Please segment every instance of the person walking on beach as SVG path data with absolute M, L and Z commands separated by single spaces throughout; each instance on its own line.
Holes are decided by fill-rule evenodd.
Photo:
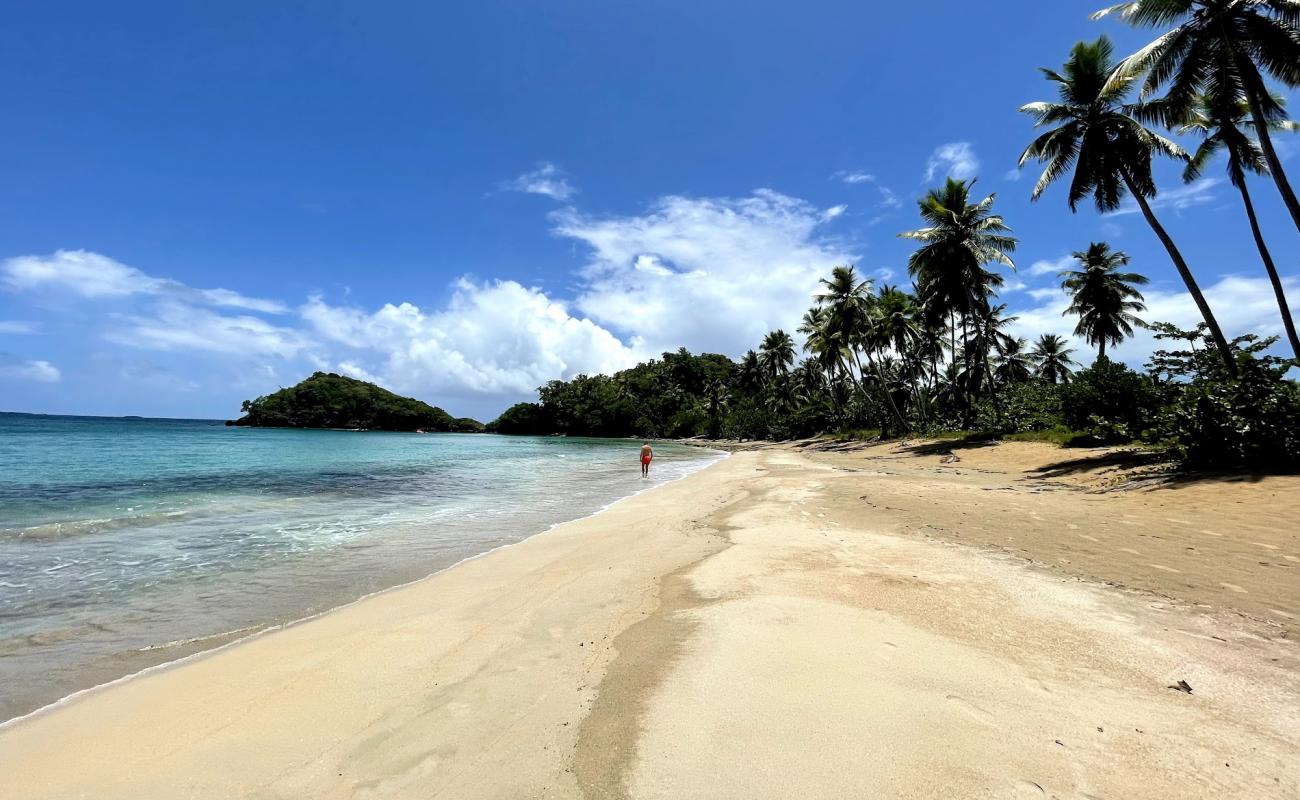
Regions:
M 653 450 L 648 440 L 645 440 L 641 448 L 641 473 L 642 477 L 648 477 L 649 466 L 653 457 Z

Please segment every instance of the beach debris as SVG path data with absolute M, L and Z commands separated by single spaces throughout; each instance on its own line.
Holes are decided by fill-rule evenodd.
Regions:
M 960 457 L 955 454 L 949 452 L 941 457 L 940 462 L 941 464 L 957 463 L 961 461 Z
M 1170 684 L 1167 688 L 1176 690 L 1190 695 L 1193 691 L 1192 687 L 1184 680 L 1180 680 L 1175 684 Z

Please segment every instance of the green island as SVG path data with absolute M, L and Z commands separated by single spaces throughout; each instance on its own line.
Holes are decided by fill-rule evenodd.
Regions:
M 264 427 L 355 429 L 389 431 L 482 432 L 485 426 L 471 418 L 455 418 L 442 409 L 412 398 L 403 397 L 374 384 L 333 373 L 317 372 L 298 384 L 242 404 L 243 417 L 226 423 L 233 426 Z

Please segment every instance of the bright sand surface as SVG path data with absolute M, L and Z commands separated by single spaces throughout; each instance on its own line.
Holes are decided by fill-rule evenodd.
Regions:
M 616 798 L 1292 798 L 1300 796 L 1300 480 L 1212 481 L 1105 494 L 1087 492 L 1100 467 L 1052 467 L 1076 456 L 1036 444 L 960 450 L 961 462 L 942 464 L 938 453 L 887 446 L 827 453 L 785 448 L 740 453 L 686 480 L 628 499 L 601 513 L 324 616 L 87 694 L 0 730 L 0 798 Z

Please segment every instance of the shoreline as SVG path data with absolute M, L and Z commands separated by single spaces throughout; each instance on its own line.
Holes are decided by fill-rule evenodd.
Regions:
M 1153 798 L 1243 793 L 1281 797 L 1300 788 L 1300 770 L 1285 757 L 1300 747 L 1300 659 L 1295 643 L 1218 604 L 1206 609 L 1080 578 L 1058 564 L 915 528 L 900 498 L 913 495 L 930 516 L 960 512 L 996 490 L 999 508 L 1047 512 L 1069 497 L 968 460 L 960 470 L 939 470 L 936 457 L 879 465 L 870 454 L 808 454 L 776 447 L 724 457 L 678 481 L 620 499 L 606 509 L 308 620 L 85 695 L 0 731 L 0 760 L 24 766 L 0 776 L 0 794 L 28 797 L 139 797 L 186 787 L 191 796 L 446 797 L 783 797 L 801 789 L 818 796 L 889 792 L 898 797 L 935 797 L 923 787 L 941 779 L 949 796 L 1046 792 Z M 1098 504 L 1090 523 L 1120 519 L 1135 508 Z M 76 769 L 57 769 L 61 751 L 76 741 Z M 1163 687 L 1183 678 L 1195 689 L 1190 696 Z M 1060 536 L 1026 544 L 1057 547 Z
M 716 455 L 697 468 L 664 482 L 645 487 L 617 498 L 584 516 L 553 523 L 518 540 L 501 544 L 484 551 L 466 556 L 424 575 L 363 594 L 351 600 L 299 617 L 280 622 L 257 623 L 243 628 L 200 635 L 193 638 L 149 646 L 143 650 L 160 649 L 234 636 L 214 646 L 206 647 L 138 669 L 108 680 L 82 687 L 31 710 L 0 721 L 0 732 L 25 721 L 53 711 L 81 697 L 120 685 L 131 680 L 188 663 L 239 645 L 245 642 L 308 622 L 363 602 L 371 598 L 415 585 L 468 562 L 476 560 L 542 535 L 564 525 L 595 517 L 624 501 L 686 479 L 730 457 L 731 451 L 702 447 Z

